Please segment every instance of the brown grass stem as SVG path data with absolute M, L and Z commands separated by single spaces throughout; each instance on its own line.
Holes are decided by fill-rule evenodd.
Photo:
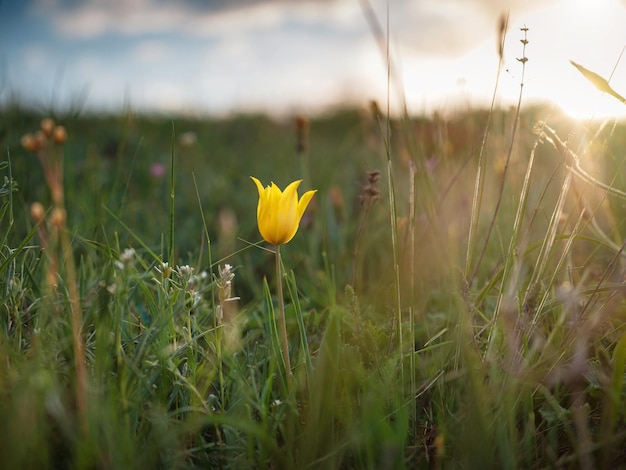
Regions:
M 71 245 L 69 241 L 66 226 L 59 227 L 61 248 L 65 258 L 65 268 L 67 279 L 67 285 L 70 304 L 74 357 L 76 376 L 76 393 L 77 407 L 83 430 L 86 430 L 87 404 L 87 375 L 84 340 L 82 334 L 82 314 L 73 257 Z

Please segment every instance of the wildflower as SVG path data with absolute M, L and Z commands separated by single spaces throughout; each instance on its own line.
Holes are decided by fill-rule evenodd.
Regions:
M 278 320 L 280 324 L 281 346 L 287 385 L 289 387 L 291 383 L 291 369 L 283 298 L 280 253 L 280 245 L 289 242 L 297 231 L 301 219 L 316 190 L 305 192 L 299 200 L 297 190 L 302 180 L 297 180 L 288 185 L 283 192 L 273 183 L 265 188 L 257 178 L 251 177 L 258 189 L 259 195 L 259 200 L 257 208 L 257 219 L 259 232 L 266 241 L 274 245 L 276 265 L 279 306 Z
M 67 132 L 64 126 L 59 125 L 59 126 L 54 127 L 53 134 L 52 132 L 52 137 L 54 142 L 59 145 L 63 145 L 67 140 Z
M 233 267 L 229 264 L 225 264 L 224 267 L 218 266 L 219 277 L 215 277 L 215 281 L 218 288 L 219 307 L 217 317 L 219 321 L 223 321 L 225 310 L 228 318 L 228 311 L 232 312 L 236 307 L 228 308 L 226 304 L 228 302 L 239 300 L 239 297 L 232 297 L 232 282 L 235 276 L 234 272 L 232 271 Z
M 166 173 L 166 166 L 161 163 L 152 163 L 149 168 L 149 170 L 150 174 L 153 178 L 158 179 L 162 178 Z
M 41 142 L 32 134 L 25 134 L 21 139 L 21 143 L 24 148 L 29 152 L 36 153 L 41 149 Z
M 55 126 L 54 120 L 51 118 L 45 118 L 40 122 L 40 127 L 44 134 L 48 137 L 52 136 Z
M 45 218 L 45 209 L 44 207 L 41 203 L 37 202 L 33 202 L 35 203 L 31 204 L 30 211 L 31 216 L 33 219 L 35 223 L 38 223 Z
M 52 210 L 51 217 L 51 222 L 53 226 L 59 228 L 64 226 L 66 222 L 67 215 L 65 210 L 61 208 L 56 207 Z
M 192 276 L 194 269 L 194 268 L 188 265 L 183 265 L 181 266 L 177 266 L 176 269 L 177 274 L 182 278 L 187 278 L 187 279 Z
M 187 291 L 186 290 L 185 295 L 186 305 L 187 309 L 192 310 L 196 308 L 199 304 L 202 298 L 200 294 L 196 291 L 193 289 L 191 289 Z
M 179 138 L 179 142 L 182 146 L 186 147 L 190 147 L 196 144 L 197 142 L 197 135 L 195 132 L 191 131 L 187 131 L 187 132 L 182 133 Z
M 136 254 L 135 250 L 132 248 L 125 248 L 120 255 L 118 260 L 114 261 L 114 266 L 120 270 L 124 270 L 128 266 L 132 265 L 134 258 Z
M 216 279 L 216 283 L 218 287 L 219 291 L 219 295 L 220 303 L 224 303 L 225 301 L 230 300 L 232 281 L 236 275 L 232 271 L 232 266 L 226 263 L 223 268 L 220 266 L 218 267 L 219 275 Z
M 119 259 L 125 263 L 126 263 L 130 262 L 134 257 L 136 253 L 136 251 L 132 248 L 125 248 L 121 254 Z
M 162 262 L 160 267 L 156 266 L 155 269 L 160 275 L 161 273 L 161 277 L 163 280 L 168 279 L 172 271 L 172 268 L 170 267 L 168 262 Z
M 302 180 L 295 181 L 288 185 L 283 192 L 274 183 L 264 188 L 261 182 L 256 177 L 250 177 L 258 187 L 259 197 L 257 212 L 258 229 L 263 238 L 269 243 L 276 245 L 284 244 L 290 241 L 296 233 L 301 219 L 316 190 L 306 191 L 298 201 L 297 189 Z

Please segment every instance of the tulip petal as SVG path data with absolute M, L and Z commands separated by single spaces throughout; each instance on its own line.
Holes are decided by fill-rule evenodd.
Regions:
M 257 219 L 259 232 L 266 241 L 275 245 L 287 243 L 295 236 L 302 216 L 316 190 L 308 191 L 298 201 L 297 189 L 303 180 L 297 180 L 291 183 L 282 192 L 277 185 L 272 182 L 270 186 L 264 187 L 258 179 L 251 176 L 259 191 L 259 200 L 257 208 Z
M 303 194 L 299 202 L 298 203 L 298 224 L 302 217 L 307 207 L 317 190 L 310 190 Z

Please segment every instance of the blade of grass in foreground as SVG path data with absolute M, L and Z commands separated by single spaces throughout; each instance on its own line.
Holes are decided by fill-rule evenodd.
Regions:
M 286 367 L 281 350 L 281 341 L 276 324 L 275 311 L 273 305 L 271 292 L 266 277 L 263 283 L 265 304 L 268 318 L 269 335 L 271 339 L 273 354 L 274 355 L 273 362 L 280 365 L 279 369 L 281 373 L 282 382 L 283 382 L 284 393 L 287 394 L 289 389 Z
M 174 124 L 172 121 L 171 153 L 170 178 L 170 200 L 169 223 L 169 236 L 168 261 L 174 266 L 174 227 L 175 205 L 175 168 L 174 164 L 175 156 L 175 131 Z
M 621 102 L 626 104 L 626 99 L 617 92 L 609 85 L 608 81 L 598 74 L 587 69 L 581 65 L 575 62 L 570 60 L 570 63 L 595 87 L 599 90 L 612 96 L 619 100 Z
M 486 155 L 485 150 L 491 124 L 492 117 L 495 107 L 498 89 L 503 63 L 503 57 L 502 50 L 507 31 L 508 19 L 508 14 L 502 26 L 499 50 L 500 52 L 493 93 L 489 111 L 482 138 L 478 159 L 477 173 L 475 179 L 474 192 L 472 200 L 472 205 L 466 255 L 465 278 L 468 287 L 472 284 L 475 273 L 472 269 L 473 259 L 472 259 L 476 241 L 476 235 L 483 199 L 485 179 L 486 161 Z
M 307 377 L 309 380 L 313 369 L 311 355 L 309 350 L 305 324 L 299 299 L 298 294 L 295 275 L 292 269 L 287 277 L 286 275 L 286 281 L 289 294 L 292 304 L 294 308 L 298 324 L 300 335 L 300 343 L 305 362 Z

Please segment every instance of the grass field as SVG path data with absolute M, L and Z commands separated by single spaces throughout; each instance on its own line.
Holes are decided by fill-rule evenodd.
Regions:
M 5 468 L 611 468 L 626 462 L 624 242 L 626 206 L 626 124 L 613 121 L 574 121 L 552 109 L 469 110 L 445 117 L 388 119 L 376 106 L 315 117 L 277 120 L 258 115 L 219 119 L 137 115 L 131 109 L 110 117 L 67 112 L 53 116 L 14 105 L 0 110 L 0 134 L 3 187 L 0 191 L 0 289 L 3 300 L 0 321 L 0 454 Z M 257 230 L 257 189 L 249 176 L 281 187 L 302 178 L 300 192 L 317 189 L 293 240 L 281 247 L 283 295 L 291 372 L 285 370 L 274 254 Z

